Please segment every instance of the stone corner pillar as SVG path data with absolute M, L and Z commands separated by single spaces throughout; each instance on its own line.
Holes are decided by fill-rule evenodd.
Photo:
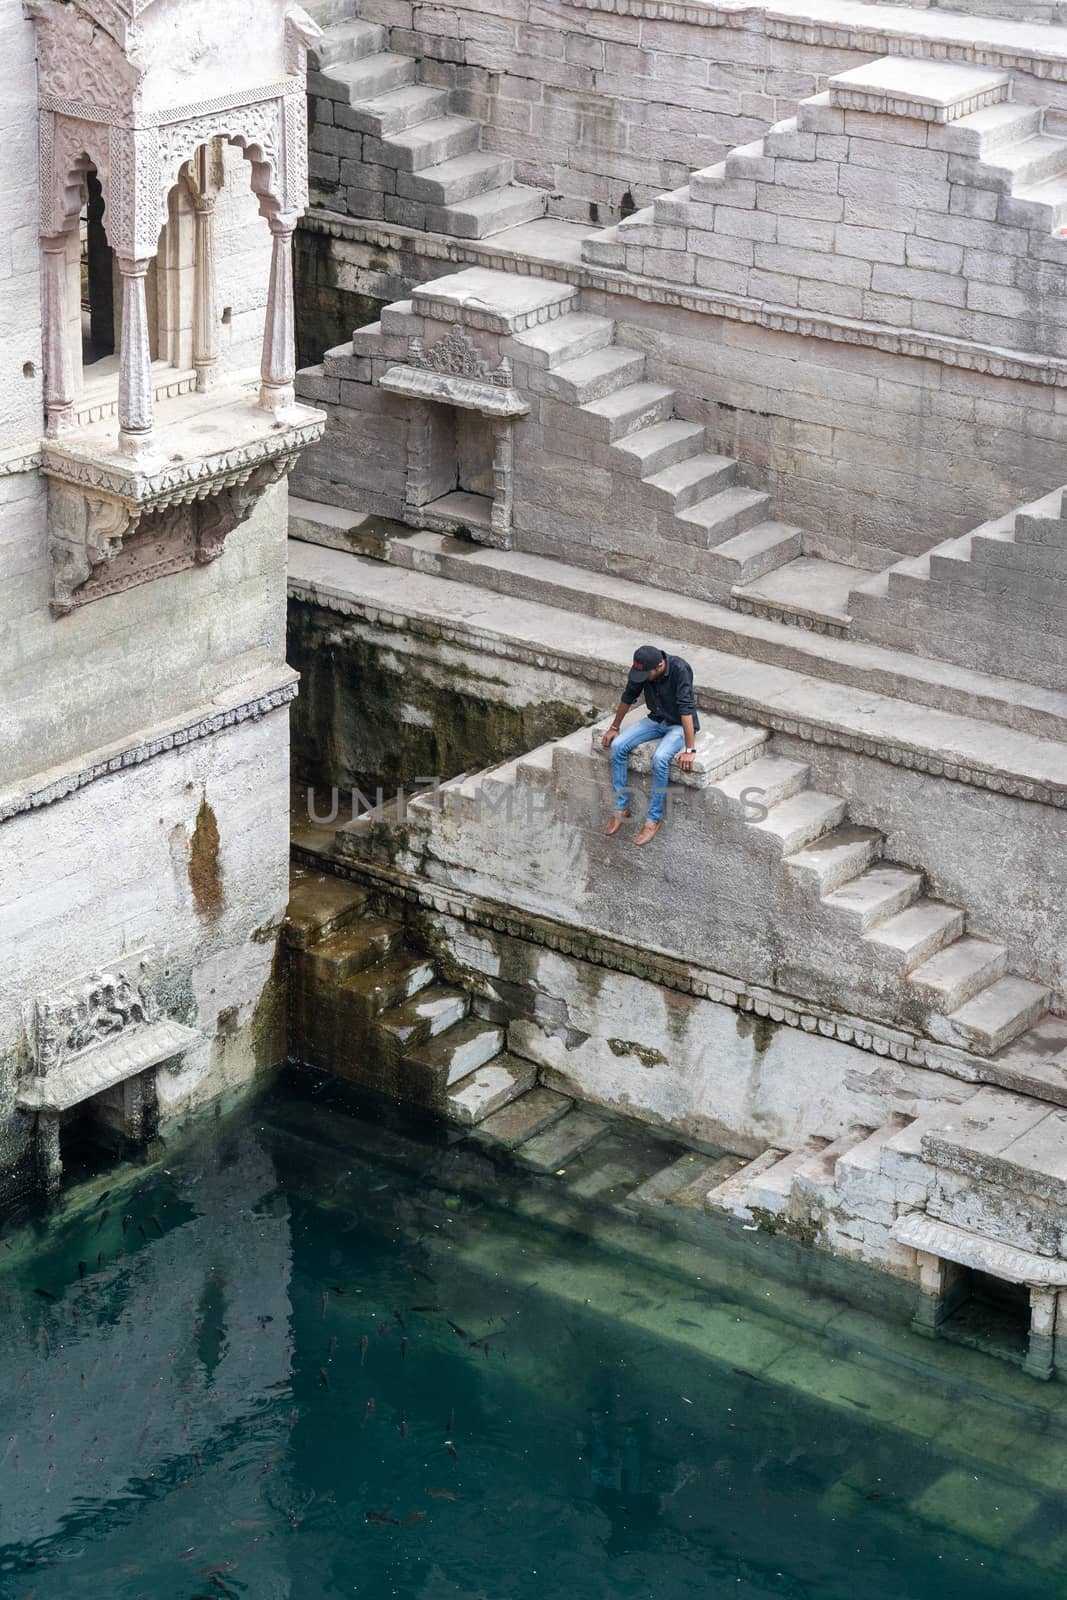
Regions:
M 272 241 L 272 257 L 265 325 L 259 403 L 264 409 L 276 413 L 290 409 L 296 404 L 295 389 L 296 361 L 293 261 L 292 243 L 297 221 L 296 217 L 279 214 L 269 218 Z
M 62 233 L 42 238 L 43 266 L 43 348 L 47 437 L 56 438 L 73 431 L 77 424 L 74 402 L 74 370 L 67 316 L 67 253 L 69 234 Z

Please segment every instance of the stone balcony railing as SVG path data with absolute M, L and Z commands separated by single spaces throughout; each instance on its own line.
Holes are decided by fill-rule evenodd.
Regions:
M 131 456 L 122 449 L 111 418 L 106 416 L 41 444 L 41 470 L 49 480 L 49 530 L 53 613 L 60 617 L 88 602 L 220 557 L 229 532 L 246 520 L 265 491 L 288 473 L 302 449 L 320 437 L 326 424 L 322 413 L 296 404 L 274 412 L 258 403 L 258 378 L 234 380 L 203 393 L 182 394 L 158 404 L 149 452 Z

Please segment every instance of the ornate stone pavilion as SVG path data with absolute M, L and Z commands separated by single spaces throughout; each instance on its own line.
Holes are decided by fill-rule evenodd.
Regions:
M 59 1182 L 65 1128 L 86 1119 L 122 1138 L 143 1138 L 166 1116 L 278 1059 L 281 1049 L 268 983 L 286 883 L 287 708 L 296 686 L 283 654 L 285 480 L 302 448 L 322 433 L 322 415 L 296 401 L 292 239 L 307 200 L 306 59 L 320 29 L 286 0 L 215 5 L 176 0 L 38 0 L 0 16 L 0 85 L 6 145 L 0 181 L 9 208 L 0 418 L 0 553 L 5 677 L 0 872 L 5 974 L 0 991 L 0 1145 L 9 1183 Z

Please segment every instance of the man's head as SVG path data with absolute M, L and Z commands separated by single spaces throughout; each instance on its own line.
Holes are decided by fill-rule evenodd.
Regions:
M 640 687 L 650 680 L 659 677 L 666 669 L 666 655 L 659 647 L 644 645 L 636 649 L 628 679 L 628 687 Z

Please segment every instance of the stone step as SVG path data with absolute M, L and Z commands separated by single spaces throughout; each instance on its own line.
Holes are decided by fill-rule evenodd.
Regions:
M 954 181 L 994 190 L 1009 195 L 1063 174 L 1067 168 L 1067 142 L 1042 135 L 1035 135 L 1018 143 L 1000 147 L 990 156 L 981 160 L 957 156 L 949 167 Z
M 807 789 L 771 808 L 766 819 L 751 824 L 754 830 L 777 842 L 783 856 L 788 857 L 838 827 L 845 819 L 848 805 L 843 798 L 811 789 Z
M 344 927 L 312 946 L 306 957 L 315 978 L 329 986 L 335 987 L 390 958 L 402 945 L 402 929 L 400 924 L 384 919 L 366 917 L 352 926 Z
M 705 714 L 695 738 L 696 754 L 691 772 L 684 773 L 672 762 L 670 780 L 690 787 L 708 788 L 726 776 L 746 767 L 767 744 L 769 737 L 768 730 Z M 629 754 L 628 767 L 631 774 L 650 774 L 657 741 L 650 741 L 635 747 Z M 603 748 L 602 737 L 611 719 L 605 719 L 588 731 L 589 747 L 595 757 L 606 763 L 610 763 L 610 751 Z M 646 714 L 640 705 L 623 720 L 623 731 Z
M 649 381 L 633 385 L 583 407 L 583 414 L 593 422 L 593 436 L 613 444 L 656 423 L 667 421 L 673 409 L 675 390 Z
M 386 560 L 390 533 L 396 529 L 387 520 L 336 506 L 312 502 L 290 494 L 289 499 L 288 537 L 355 554 Z
M 820 897 L 830 894 L 851 880 L 855 879 L 881 854 L 884 838 L 880 831 L 846 822 L 786 858 L 785 865 L 813 883 Z
M 486 1118 L 478 1128 L 478 1135 L 512 1148 L 530 1139 L 560 1119 L 571 1109 L 573 1102 L 570 1098 L 542 1086 L 538 1086 L 529 1090 L 503 1109 Z
M 616 442 L 614 448 L 619 460 L 619 470 L 646 480 L 665 469 L 703 452 L 706 439 L 706 431 L 703 425 L 672 419 L 643 428 Z
M 411 294 L 411 304 L 416 314 L 440 321 L 462 320 L 471 328 L 508 335 L 514 335 L 564 317 L 577 310 L 579 291 L 569 284 L 541 278 L 477 267 L 468 267 L 415 286 Z
M 367 101 L 414 82 L 416 74 L 416 62 L 414 58 L 388 52 L 381 52 L 353 62 L 336 64 L 323 73 L 308 74 L 309 93 L 328 97 L 351 105 Z
M 379 1027 L 389 1038 L 390 1044 L 401 1054 L 447 1030 L 464 1019 L 469 1011 L 469 997 L 464 990 L 434 983 L 397 1006 L 383 1011 L 379 1017 Z
M 1007 947 L 965 934 L 909 973 L 908 982 L 922 997 L 925 1003 L 940 1011 L 952 1012 L 1004 975 L 1007 965 Z
M 679 1154 L 679 1145 L 664 1142 L 655 1137 L 617 1125 L 569 1164 L 563 1179 L 567 1195 L 604 1206 L 624 1207 L 632 1193 Z
M 709 550 L 703 570 L 729 584 L 748 583 L 797 558 L 802 553 L 803 541 L 801 530 L 775 521 L 762 521 Z
M 346 63 L 388 51 L 388 31 L 381 25 L 353 19 L 335 24 L 326 30 L 323 37 L 310 46 L 308 53 L 309 69 L 322 71 L 336 63 Z
M 768 810 L 807 789 L 811 770 L 807 764 L 780 757 L 761 755 L 734 773 L 716 782 L 713 787 L 731 803 L 740 806 L 759 804 Z
M 917 899 L 924 885 L 924 874 L 913 870 L 884 862 L 880 862 L 823 898 L 826 907 L 842 918 L 848 926 L 862 933 L 900 912 Z
M 580 356 L 560 364 L 548 371 L 532 375 L 531 389 L 567 403 L 583 405 L 602 399 L 640 380 L 644 376 L 645 356 L 640 352 L 613 345 Z
M 629 1195 L 624 1203 L 625 1209 L 639 1211 L 649 1209 L 658 1212 L 671 1205 L 703 1212 L 709 1191 L 739 1170 L 739 1158 L 732 1156 L 713 1157 L 693 1151 L 689 1151 L 655 1173 Z
M 811 1138 L 770 1166 L 766 1166 L 745 1184 L 744 1203 L 753 1219 L 758 1222 L 758 1214 L 765 1210 L 770 1216 L 782 1216 L 788 1209 L 794 1181 L 802 1167 L 810 1164 L 811 1159 L 829 1145 L 829 1139 Z
M 548 191 L 512 184 L 505 188 L 474 197 L 456 206 L 427 209 L 426 229 L 462 238 L 480 239 L 544 216 Z
M 521 757 L 516 764 L 516 783 L 524 782 L 539 787 L 546 787 L 551 784 L 554 768 L 554 745 L 549 743 L 534 750 Z
M 707 1210 L 722 1211 L 747 1223 L 752 1220 L 749 1196 L 750 1185 L 756 1184 L 788 1156 L 783 1149 L 772 1148 L 765 1151 L 708 1192 L 705 1203 Z
M 666 497 L 676 514 L 680 513 L 700 501 L 720 493 L 733 483 L 739 467 L 735 459 L 702 451 L 645 477 L 643 482 L 658 497 Z
M 478 150 L 481 136 L 481 126 L 476 120 L 450 115 L 427 120 L 397 133 L 383 141 L 383 163 L 408 173 L 417 173 Z M 430 197 L 419 194 L 420 199 Z
M 432 984 L 435 977 L 434 964 L 425 958 L 400 952 L 347 978 L 342 986 L 346 996 L 368 1016 L 380 1018 L 382 1013 L 399 1006 Z
M 1005 145 L 1014 144 L 1039 132 L 1043 116 L 1042 108 L 1009 102 L 987 106 L 936 129 L 936 147 L 953 151 L 958 154 L 985 157 Z
M 601 1116 L 578 1109 L 570 1109 L 560 1118 L 523 1141 L 516 1149 L 517 1156 L 525 1164 L 539 1171 L 562 1175 L 561 1170 L 572 1160 L 592 1145 L 610 1129 L 611 1123 Z
M 442 1091 L 466 1077 L 501 1053 L 504 1045 L 503 1028 L 477 1018 L 470 1017 L 425 1043 L 405 1053 L 404 1062 L 413 1077 Z
M 1067 223 L 1067 178 L 1055 175 L 1037 184 L 1017 187 L 1013 192 L 1012 199 L 1016 202 L 1024 202 L 1035 207 L 1043 207 L 1046 213 L 1041 219 L 1041 224 L 1052 230 L 1058 229 Z
M 736 484 L 696 503 L 679 514 L 678 521 L 701 531 L 704 535 L 704 542 L 709 549 L 719 547 L 761 522 L 770 503 L 768 494 Z
M 448 114 L 449 95 L 446 90 L 419 83 L 411 83 L 364 102 L 352 104 L 346 120 L 358 131 L 368 133 L 377 138 L 384 139 L 424 122 Z
M 506 1053 L 501 1053 L 448 1088 L 444 1098 L 445 1115 L 461 1126 L 477 1126 L 531 1090 L 536 1082 L 536 1069 L 534 1064 Z
M 451 205 L 511 184 L 515 165 L 511 159 L 481 153 L 476 150 L 414 173 L 398 172 L 397 191 L 402 197 L 437 205 Z
M 328 29 L 355 18 L 358 11 L 359 0 L 306 0 L 305 9 L 316 23 L 323 29 Z
M 514 340 L 515 352 L 505 351 L 532 367 L 554 369 L 559 365 L 609 346 L 615 336 L 615 324 L 612 319 L 583 313 L 572 313 L 553 322 L 516 335 Z
M 283 942 L 292 949 L 304 949 L 361 917 L 370 892 L 363 887 L 332 875 L 299 869 L 292 874 L 289 900 L 283 930 Z
M 922 896 L 905 909 L 879 924 L 863 936 L 865 942 L 890 958 L 903 974 L 911 972 L 963 933 L 966 915 L 961 909 Z
M 811 1151 L 795 1168 L 791 1184 L 790 1209 L 794 1215 L 811 1217 L 813 1209 L 825 1209 L 833 1204 L 837 1163 L 840 1158 L 868 1139 L 874 1130 L 869 1126 L 856 1125 L 831 1142 Z
M 1006 975 L 982 990 L 947 1018 L 951 1041 L 991 1056 L 1037 1023 L 1048 1009 L 1051 994 L 1047 989 L 1017 976 Z
M 597 232 L 583 239 L 581 247 L 583 260 L 590 264 L 611 267 L 621 267 L 625 265 L 626 253 L 625 245 L 619 241 L 617 227 L 611 227 Z

